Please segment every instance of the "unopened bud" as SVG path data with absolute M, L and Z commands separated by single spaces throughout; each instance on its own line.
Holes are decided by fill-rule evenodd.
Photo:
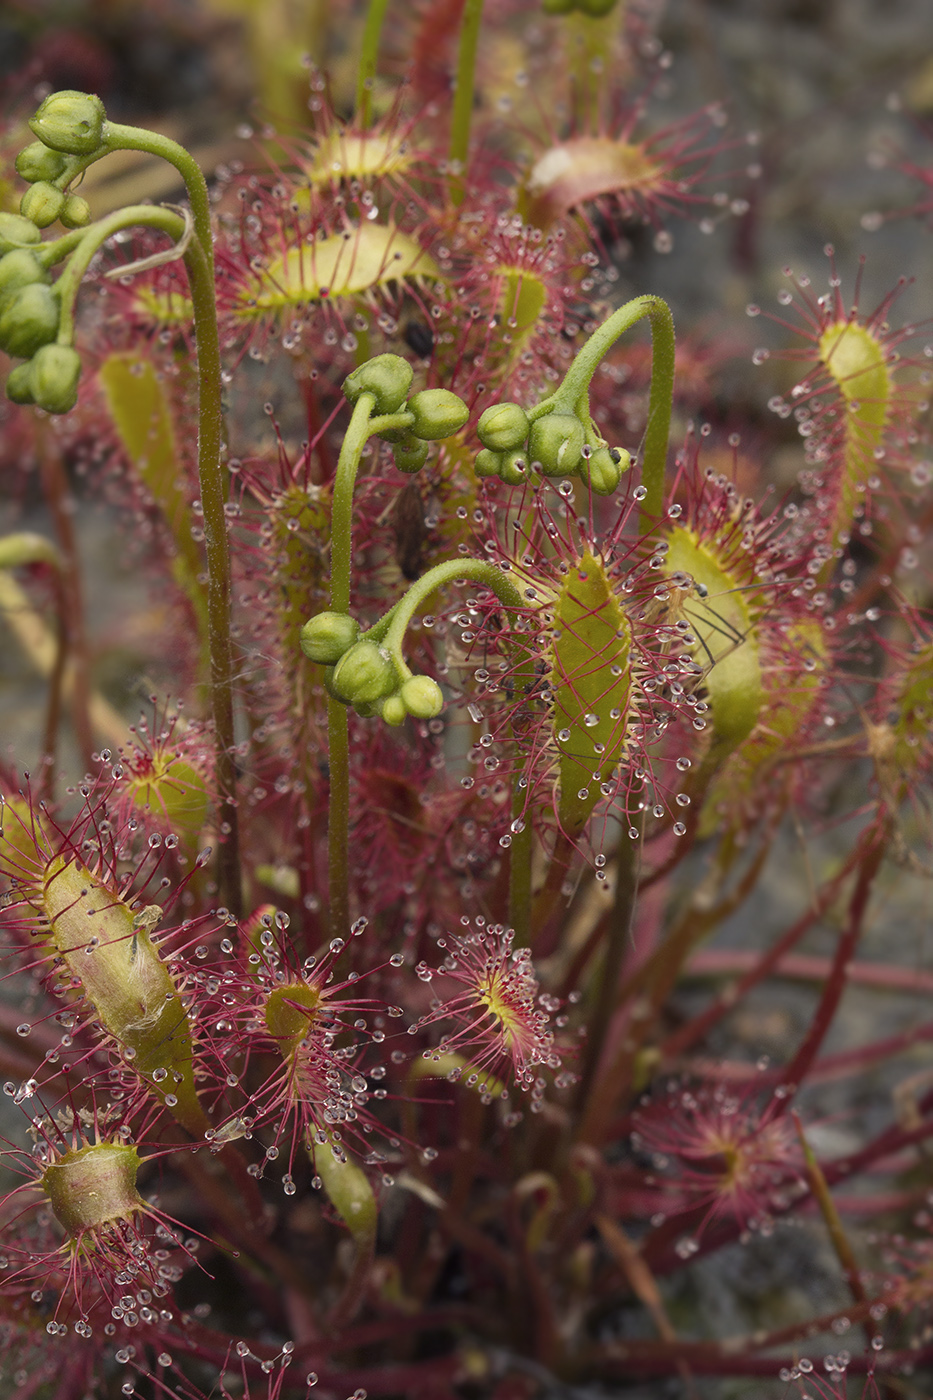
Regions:
M 631 466 L 631 456 L 627 452 L 611 451 L 606 448 L 599 448 L 592 453 L 588 460 L 583 461 L 580 468 L 580 476 L 596 495 L 609 495 L 616 490 L 623 472 Z
M 72 229 L 84 227 L 90 223 L 91 217 L 90 207 L 87 201 L 80 196 L 72 194 L 67 197 L 59 216 L 60 222 L 67 228 Z
M 502 454 L 483 448 L 477 455 L 474 461 L 474 471 L 478 477 L 489 477 L 498 476 L 503 459 Z
M 375 357 L 354 370 L 343 383 L 343 392 L 350 403 L 355 405 L 364 392 L 372 393 L 375 399 L 373 414 L 382 415 L 398 412 L 404 404 L 413 379 L 413 372 L 410 364 L 400 356 L 387 353 Z
M 31 384 L 31 361 L 16 366 L 11 370 L 7 378 L 5 389 L 7 398 L 12 402 L 23 405 L 30 404 L 34 402 Z
M 32 221 L 16 214 L 0 212 L 0 255 L 15 249 L 34 245 L 40 241 L 40 230 Z
M 38 282 L 48 283 L 50 279 L 48 273 L 42 266 L 31 250 L 23 248 L 11 251 L 0 257 L 0 301 L 20 288 Z
M 82 365 L 79 354 L 74 348 L 55 344 L 48 344 L 37 350 L 30 363 L 30 380 L 34 403 L 48 413 L 63 414 L 73 408 L 77 400 L 77 388 Z
M 511 486 L 517 486 L 526 484 L 528 461 L 526 452 L 519 450 L 514 451 L 506 452 L 501 455 L 500 465 L 498 474 L 504 483 Z
M 407 474 L 414 474 L 421 470 L 425 463 L 429 454 L 428 443 L 408 433 L 405 440 L 393 446 L 393 459 L 398 470 Z
M 407 711 L 415 718 L 428 719 L 435 717 L 443 708 L 443 695 L 438 683 L 428 676 L 411 676 L 401 687 L 400 696 Z
M 395 671 L 387 655 L 375 643 L 364 639 L 358 642 L 347 651 L 336 665 L 331 680 L 333 690 L 341 700 L 356 706 L 370 704 L 395 690 L 396 681 Z
M 356 641 L 359 634 L 359 623 L 346 614 L 327 611 L 317 615 L 302 626 L 299 636 L 300 646 L 305 655 L 314 662 L 327 665 L 335 665 Z
M 56 151 L 77 155 L 87 155 L 96 152 L 102 144 L 103 126 L 106 116 L 103 104 L 98 96 L 71 90 L 64 90 L 48 95 L 28 124 L 35 135 L 48 147 Z
M 529 435 L 528 451 L 531 460 L 539 462 L 544 473 L 549 476 L 565 476 L 575 471 L 580 463 L 584 438 L 583 427 L 576 415 L 556 412 L 547 415 L 533 423 Z
M 493 405 L 486 409 L 482 415 L 477 426 L 477 434 L 484 447 L 496 452 L 502 452 L 521 448 L 527 440 L 530 425 L 526 412 L 516 403 L 507 402 Z
M 381 703 L 380 713 L 383 721 L 392 726 L 397 727 L 403 724 L 408 714 L 406 706 L 400 695 L 394 694 L 385 698 Z
M 607 15 L 615 6 L 618 0 L 575 0 L 576 8 L 586 16 L 597 18 Z
M 54 340 L 59 330 L 60 307 L 58 299 L 49 287 L 40 283 L 33 283 L 17 290 L 0 304 L 0 347 L 10 355 L 30 359 L 40 347 Z
M 418 438 L 430 441 L 447 438 L 463 427 L 469 416 L 469 409 L 462 399 L 451 391 L 439 388 L 421 391 L 410 398 L 406 409 L 415 416 L 410 430 Z
M 66 202 L 66 197 L 62 191 L 48 181 L 37 181 L 24 194 L 20 203 L 20 211 L 23 217 L 29 219 L 40 228 L 46 228 L 57 220 Z
M 67 157 L 59 151 L 53 150 L 40 141 L 35 141 L 26 146 L 16 158 L 15 167 L 18 173 L 26 182 L 33 183 L 39 181 L 55 181 L 63 174 L 68 164 Z

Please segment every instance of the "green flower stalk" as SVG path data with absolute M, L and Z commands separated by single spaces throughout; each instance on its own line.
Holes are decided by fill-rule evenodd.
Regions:
M 616 339 L 645 316 L 652 326 L 652 371 L 648 420 L 642 453 L 642 483 L 645 489 L 641 528 L 648 532 L 661 514 L 668 439 L 673 399 L 675 348 L 673 322 L 667 303 L 656 296 L 641 296 L 620 307 L 588 340 L 574 360 L 559 388 L 527 411 L 510 402 L 487 407 L 476 428 L 483 447 L 474 465 L 479 476 L 499 475 L 509 485 L 520 485 L 528 462 L 537 462 L 544 474 L 553 478 L 577 474 L 596 495 L 612 494 L 630 463 L 630 455 L 609 447 L 593 424 L 589 410 L 588 391 L 595 370 Z
M 220 350 L 215 297 L 212 232 L 207 184 L 197 163 L 181 146 L 159 134 L 109 121 L 98 96 L 64 90 L 46 98 L 29 124 L 39 140 L 22 151 L 17 169 L 33 186 L 24 197 L 21 215 L 0 216 L 0 251 L 21 252 L 39 243 L 39 228 L 59 218 L 66 224 L 83 224 L 83 200 L 68 195 L 68 187 L 90 164 L 118 149 L 145 151 L 168 160 L 183 176 L 192 209 L 193 239 L 185 219 L 170 210 L 139 206 L 121 210 L 96 224 L 34 249 L 41 275 L 0 298 L 0 347 L 30 362 L 13 370 L 8 393 L 19 402 L 33 402 L 53 413 L 66 412 L 75 404 L 80 367 L 72 344 L 74 307 L 78 288 L 96 250 L 116 231 L 137 224 L 168 233 L 185 259 L 194 310 L 199 392 L 198 470 L 208 574 L 207 622 L 212 716 L 216 733 L 219 824 L 225 837 L 218 850 L 218 884 L 222 901 L 236 915 L 241 909 L 232 681 L 233 657 L 230 628 L 231 576 L 225 512 L 227 480 L 223 462 L 223 415 Z M 54 288 L 47 287 L 41 270 L 68 256 L 68 261 Z M 11 285 L 27 273 L 10 269 L 7 276 Z

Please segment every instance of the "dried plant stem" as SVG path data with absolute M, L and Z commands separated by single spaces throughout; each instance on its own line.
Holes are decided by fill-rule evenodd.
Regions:
M 858 1304 L 866 1304 L 868 1300 L 856 1258 L 822 1170 L 806 1138 L 801 1120 L 797 1112 L 792 1109 L 791 1114 L 803 1152 L 806 1175 L 812 1193 L 822 1215 L 834 1250 L 842 1268 L 853 1299 Z M 870 1347 L 877 1330 L 869 1316 L 865 1321 L 866 1339 Z
M 791 1096 L 807 1074 L 829 1029 L 847 984 L 847 970 L 858 943 L 873 882 L 883 858 L 886 844 L 884 831 L 875 829 L 861 845 L 861 855 L 856 883 L 850 902 L 847 925 L 840 938 L 819 1005 L 807 1033 L 792 1060 L 783 1073 L 782 1080 L 790 1091 L 782 1101 L 785 1106 L 790 1107 Z
M 777 968 L 782 957 L 790 951 L 831 906 L 845 880 L 859 862 L 860 854 L 858 848 L 848 858 L 840 869 L 814 897 L 810 907 L 772 947 L 757 959 L 755 965 L 728 994 L 718 997 L 706 1010 L 683 1026 L 659 1047 L 663 1058 L 668 1061 L 676 1058 L 704 1037 L 714 1025 L 734 1007 L 736 1003 Z
M 590 1143 L 602 1142 L 609 1130 L 612 1107 L 622 1093 L 630 1093 L 638 1088 L 636 1070 L 637 1058 L 687 958 L 695 945 L 741 904 L 755 886 L 770 848 L 770 839 L 766 836 L 754 859 L 734 890 L 715 904 L 713 894 L 721 888 L 736 853 L 730 842 L 726 843 L 709 875 L 680 919 L 675 922 L 658 948 L 626 979 L 617 993 L 616 1006 L 631 1005 L 624 1039 L 606 1073 L 594 1081 L 589 1098 L 580 1116 L 578 1141 Z
M 40 675 L 51 680 L 54 676 L 61 647 L 43 619 L 32 606 L 26 594 L 10 573 L 0 568 L 0 614 L 4 617 L 29 659 Z M 126 742 L 129 736 L 125 721 L 99 693 L 91 692 L 88 702 L 91 729 L 98 737 L 114 747 Z M 70 700 L 72 683 L 72 668 L 66 665 L 62 683 L 62 694 Z

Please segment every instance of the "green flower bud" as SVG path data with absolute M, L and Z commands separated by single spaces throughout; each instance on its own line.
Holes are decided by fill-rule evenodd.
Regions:
M 77 155 L 87 155 L 96 152 L 102 144 L 105 109 L 98 96 L 71 90 L 64 90 L 48 95 L 28 124 L 35 135 L 48 147 L 56 151 Z
M 428 676 L 411 676 L 401 687 L 400 696 L 405 708 L 412 716 L 422 719 L 429 719 L 438 715 L 443 707 L 443 694 L 438 684 Z
M 16 214 L 0 213 L 0 255 L 15 249 L 34 245 L 40 241 L 40 230 L 32 221 Z
M 57 414 L 67 413 L 76 403 L 78 382 L 81 370 L 81 359 L 75 348 L 48 343 L 37 351 L 30 362 L 30 380 L 33 397 L 36 404 L 47 412 Z
M 368 719 L 377 717 L 381 711 L 381 701 L 357 701 L 352 707 L 357 715 L 361 718 Z
M 528 451 L 531 461 L 540 463 L 542 471 L 549 476 L 566 476 L 578 469 L 585 439 L 583 427 L 576 415 L 556 412 L 547 415 L 533 423 L 529 435 Z
M 354 644 L 343 656 L 335 667 L 331 682 L 336 695 L 347 703 L 355 705 L 370 704 L 394 691 L 396 684 L 396 674 L 387 654 L 373 642 L 364 639 Z
M 608 495 L 615 491 L 623 473 L 631 464 L 630 454 L 604 448 L 600 448 L 593 451 L 588 460 L 584 459 L 580 468 L 581 479 L 588 484 L 595 494 Z
M 561 15 L 569 13 L 575 8 L 575 0 L 542 0 L 542 9 L 545 14 L 552 15 Z
M 66 197 L 63 192 L 47 181 L 37 181 L 23 196 L 19 205 L 22 216 L 30 220 L 40 228 L 46 228 L 57 220 L 66 202 Z
M 602 17 L 608 14 L 615 6 L 618 0 L 575 0 L 576 6 L 579 11 L 591 17 Z
M 16 249 L 0 257 L 0 303 L 6 297 L 22 287 L 36 283 L 47 283 L 51 280 L 48 272 L 44 269 L 30 249 Z
M 404 441 L 397 444 L 393 447 L 393 456 L 396 467 L 403 473 L 412 474 L 421 470 L 425 463 L 429 454 L 429 447 L 427 442 L 408 434 Z
M 324 687 L 328 695 L 342 704 L 347 705 L 348 703 L 343 696 L 338 694 L 333 685 L 333 678 L 335 666 L 327 666 L 323 673 L 323 681 Z
M 364 392 L 370 392 L 375 396 L 374 414 L 380 415 L 398 412 L 404 404 L 412 382 L 413 372 L 411 365 L 400 356 L 386 353 L 373 358 L 352 372 L 343 383 L 343 391 L 350 403 L 355 405 Z
M 11 370 L 6 383 L 6 395 L 9 400 L 18 404 L 30 404 L 34 402 L 31 383 L 31 361 L 16 366 Z
M 0 347 L 10 355 L 28 359 L 42 346 L 55 339 L 59 326 L 60 307 L 58 299 L 49 287 L 40 283 L 33 283 L 17 290 L 0 304 Z
M 414 416 L 411 432 L 418 438 L 431 441 L 447 438 L 463 427 L 469 416 L 469 410 L 464 402 L 457 395 L 446 389 L 432 389 L 418 392 L 410 398 L 406 407 Z
M 91 211 L 88 202 L 80 196 L 72 194 L 67 197 L 59 216 L 60 222 L 67 228 L 71 229 L 84 227 L 91 222 Z
M 477 433 L 484 447 L 497 452 L 502 452 L 520 448 L 525 444 L 529 431 L 529 421 L 526 413 L 518 404 L 508 402 L 493 405 L 486 409 L 482 415 L 477 426 Z
M 381 704 L 381 717 L 389 725 L 397 727 L 404 723 L 408 713 L 406 706 L 400 695 L 394 694 L 385 698 Z
M 503 459 L 502 454 L 483 448 L 477 455 L 474 461 L 474 471 L 478 477 L 489 477 L 498 476 Z
M 524 451 L 517 450 L 501 454 L 499 473 L 501 481 L 510 486 L 522 486 L 527 481 L 528 457 Z
M 359 634 L 359 623 L 347 614 L 326 611 L 317 615 L 302 626 L 299 636 L 301 649 L 311 661 L 327 665 L 334 665 L 355 643 Z
M 49 149 L 42 141 L 35 141 L 26 146 L 16 158 L 15 167 L 20 176 L 29 183 L 40 181 L 55 181 L 65 172 L 68 163 L 67 157 L 60 152 Z

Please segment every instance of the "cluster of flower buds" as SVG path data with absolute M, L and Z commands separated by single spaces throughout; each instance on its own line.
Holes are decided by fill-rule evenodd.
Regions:
M 432 719 L 443 708 L 443 694 L 437 682 L 425 675 L 413 675 L 384 647 L 370 637 L 360 635 L 358 623 L 346 614 L 326 610 L 305 623 L 300 632 L 300 646 L 310 660 L 326 666 L 325 683 L 329 693 L 344 704 L 351 705 L 362 718 L 379 715 L 390 725 L 401 725 L 408 715 L 421 719 Z
M 7 382 L 7 396 L 16 403 L 34 403 L 51 413 L 66 413 L 75 403 L 81 361 L 72 347 L 55 343 L 60 330 L 61 305 L 40 246 L 40 227 L 24 215 L 0 214 L 0 350 L 27 362 L 12 369 Z
M 41 244 L 41 231 L 58 220 L 68 229 L 81 229 L 90 222 L 90 211 L 85 199 L 68 192 L 68 186 L 104 147 L 105 112 L 99 97 L 65 90 L 47 97 L 29 124 L 38 139 L 24 148 L 16 159 L 16 170 L 31 186 L 22 197 L 19 214 L 0 213 L 0 350 L 27 362 L 13 368 L 6 385 L 7 396 L 16 403 L 34 403 L 49 413 L 64 413 L 74 406 L 81 366 L 79 356 L 71 345 L 58 343 L 61 326 L 61 302 L 57 286 L 52 285 L 48 266 L 62 252 L 52 244 Z
M 15 161 L 17 172 L 32 187 L 22 196 L 20 213 L 40 228 L 46 228 L 58 219 L 66 228 L 82 228 L 90 222 L 90 211 L 85 199 L 68 191 L 69 185 L 104 146 L 105 110 L 98 96 L 74 91 L 59 91 L 48 96 L 28 124 L 38 139 L 22 150 Z
M 483 446 L 474 463 L 477 476 L 497 476 L 508 485 L 517 486 L 526 480 L 529 463 L 536 464 L 546 476 L 565 477 L 576 473 L 597 495 L 609 495 L 617 488 L 622 474 L 631 464 L 630 454 L 618 449 L 610 449 L 596 437 L 590 423 L 584 424 L 576 413 L 563 411 L 556 407 L 537 416 L 534 408 L 528 413 L 516 403 L 504 402 L 488 407 L 479 420 L 477 432 Z
M 350 374 L 343 384 L 344 394 L 354 407 L 364 393 L 371 393 L 375 401 L 372 411 L 373 416 L 408 415 L 409 422 L 377 428 L 375 435 L 391 443 L 395 464 L 400 471 L 409 474 L 419 471 L 427 459 L 430 442 L 449 437 L 463 427 L 469 415 L 468 407 L 457 395 L 447 389 L 427 389 L 409 396 L 413 373 L 411 365 L 400 356 L 387 353 L 372 358 Z

